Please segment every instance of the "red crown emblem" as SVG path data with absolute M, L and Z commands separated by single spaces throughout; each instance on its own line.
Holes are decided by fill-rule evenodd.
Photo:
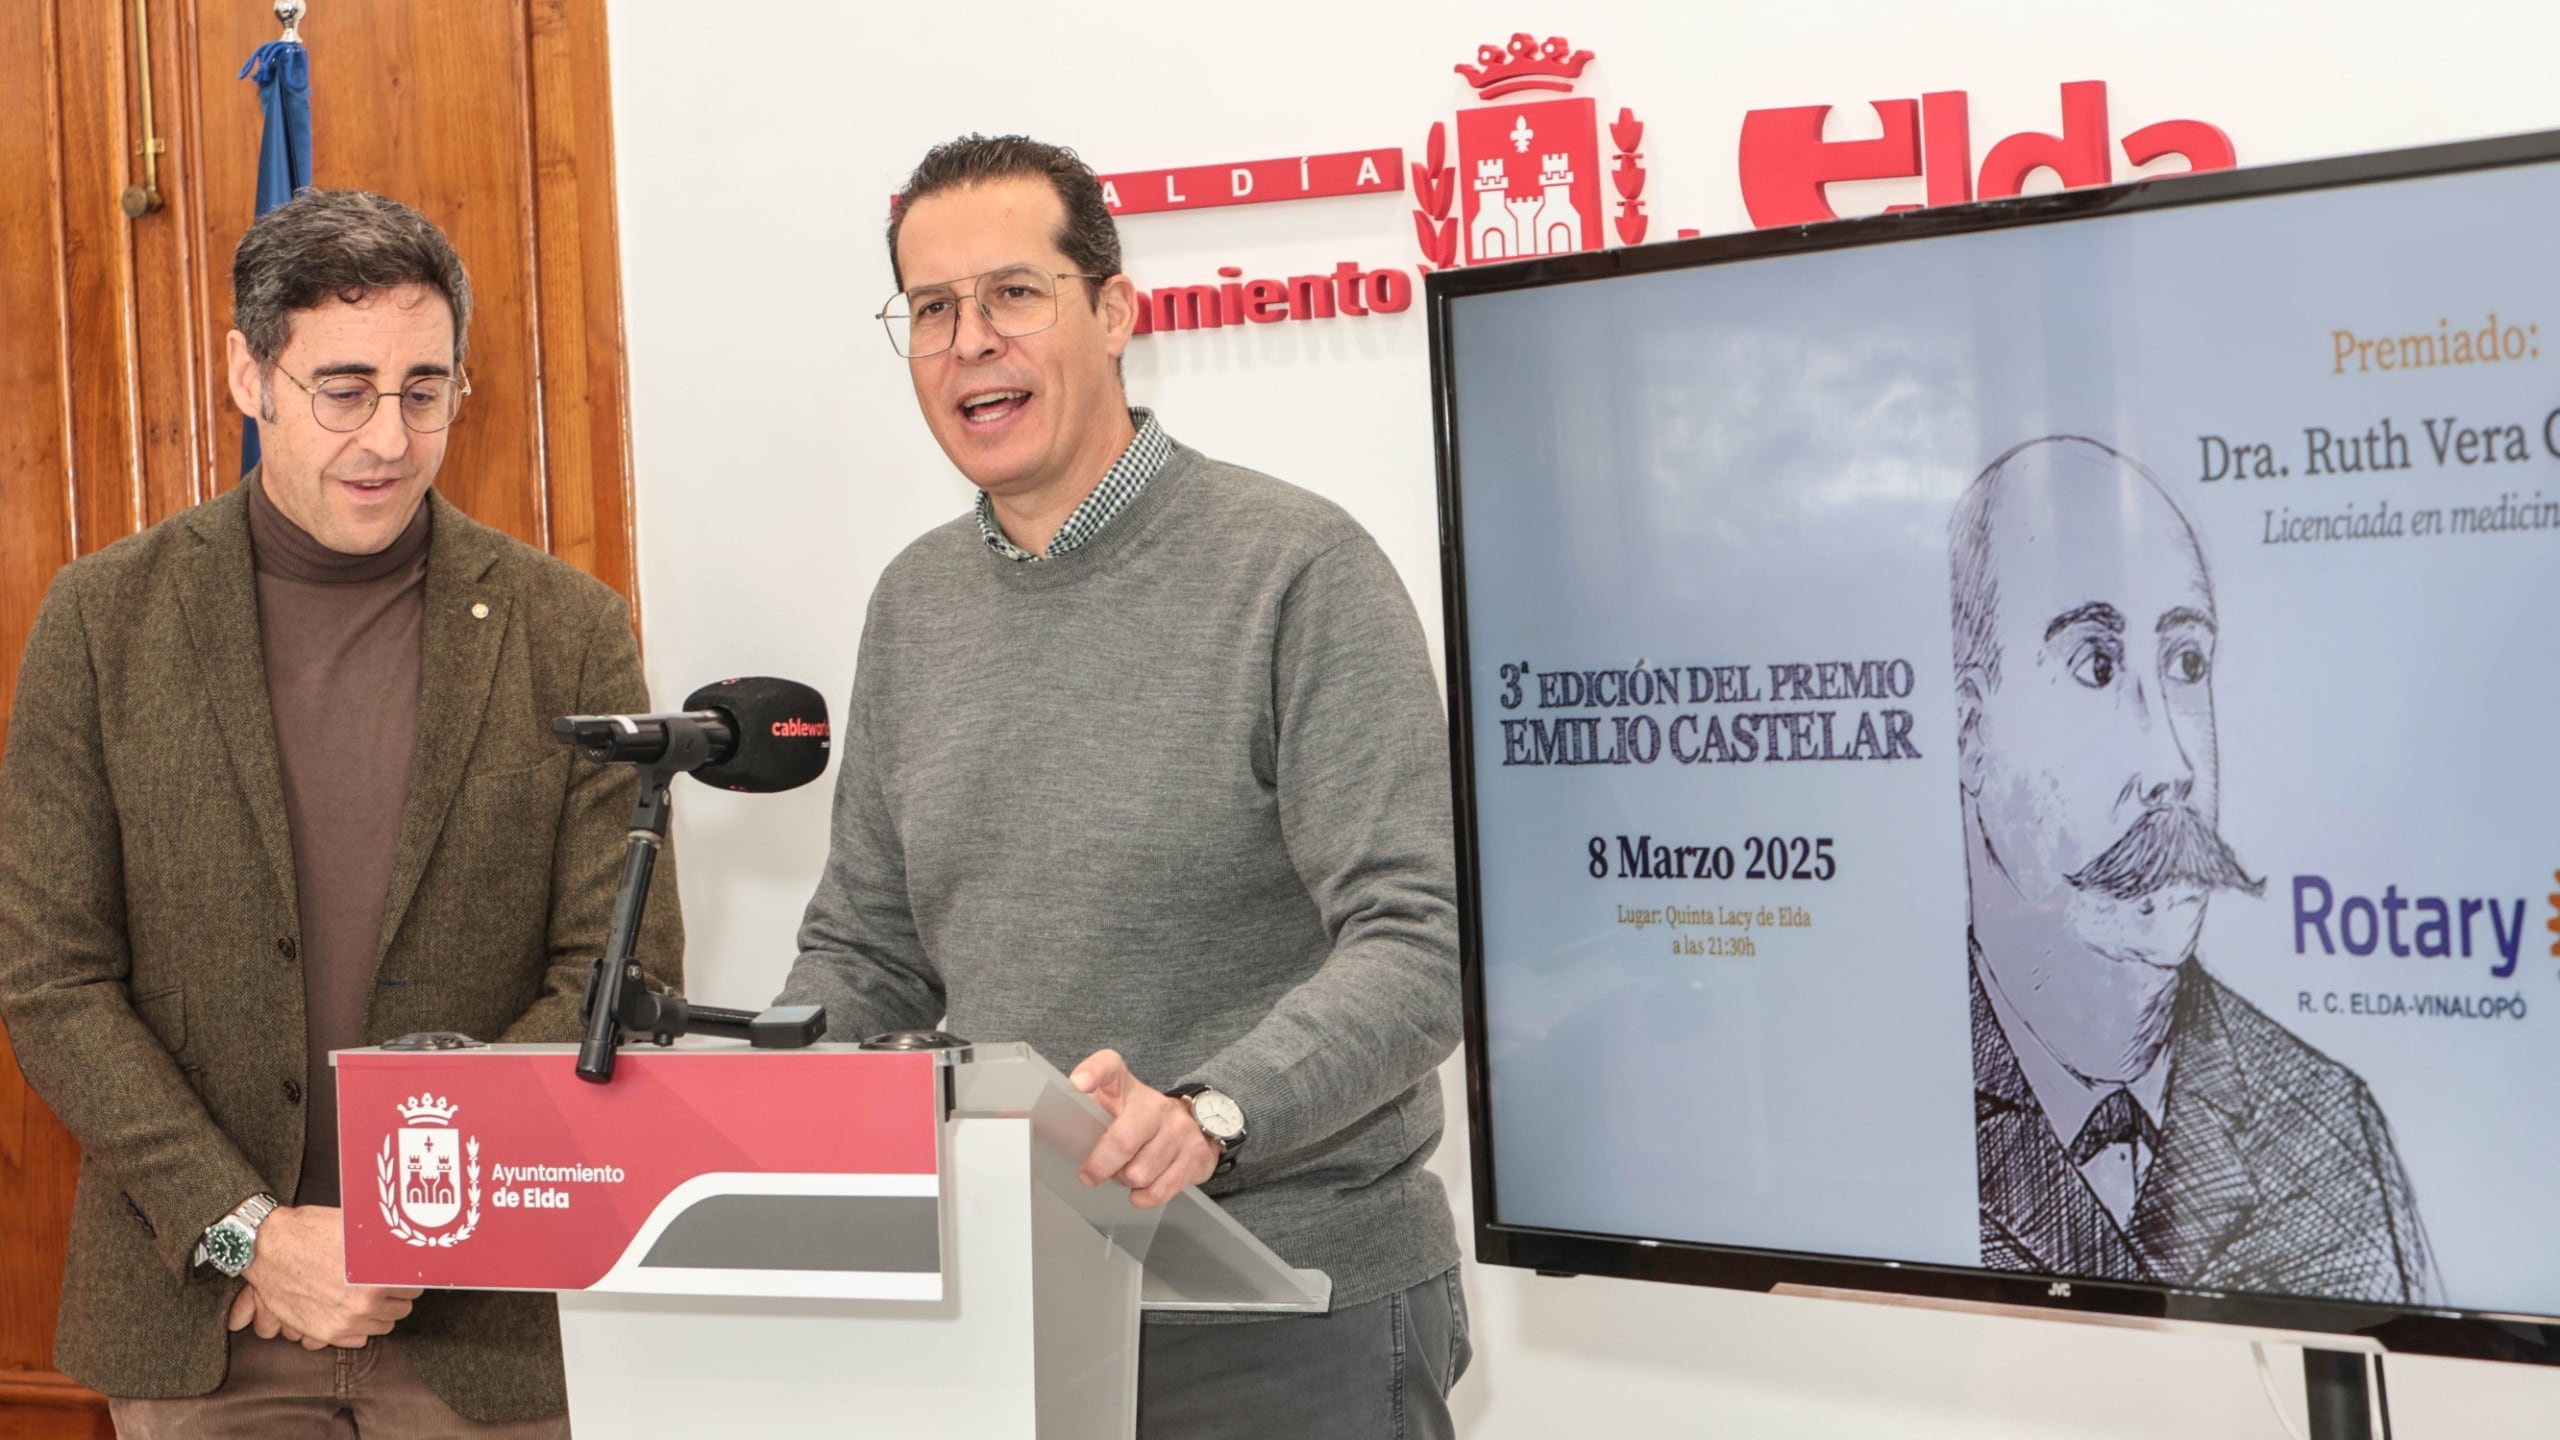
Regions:
M 1484 44 L 1479 47 L 1476 67 L 1461 63 L 1453 68 L 1476 90 L 1480 99 L 1491 99 L 1523 89 L 1570 90 L 1586 65 L 1594 58 L 1591 51 L 1571 49 L 1567 39 L 1554 35 L 1540 43 L 1525 31 L 1512 36 L 1506 49 Z

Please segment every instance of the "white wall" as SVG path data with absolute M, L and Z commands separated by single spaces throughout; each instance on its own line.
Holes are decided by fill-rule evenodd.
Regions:
M 840 703 L 850 684 L 861 613 L 877 571 L 913 535 L 962 511 L 970 493 L 934 448 L 872 313 L 893 286 L 878 237 L 887 197 L 926 146 L 966 130 L 1022 130 L 1074 145 L 1106 172 L 1400 145 L 1417 158 L 1430 125 L 1475 102 L 1450 67 L 1524 24 L 1597 52 L 1580 91 L 1643 118 L 1654 234 L 1744 227 L 1733 157 L 1746 108 L 1832 102 L 1835 138 L 1875 132 L 1863 100 L 1969 89 L 1976 160 L 2001 135 L 2056 125 L 2061 81 L 2108 80 L 2116 134 L 2169 117 L 2219 123 L 2249 164 L 2560 125 L 2560 5 L 2474 0 L 2025 6 L 1993 0 L 1740 7 L 1555 0 L 1493 14 L 1451 3 L 1208 6 L 1137 0 L 1070 6 L 991 0 L 965 7 L 626 0 L 612 10 L 619 185 L 649 672 L 662 705 L 719 674 L 776 673 L 807 679 Z M 1469 1268 L 1480 1366 L 1460 1392 L 1470 1435 L 1727 1434 L 1760 1437 L 2272 1437 L 2280 1434 L 2242 1343 L 2219 1334 L 2175 1337 Z M 1439 592 L 1425 338 L 1418 308 L 1403 315 L 1142 338 L 1126 366 L 1131 388 L 1183 441 L 1326 493 L 1359 514 L 1400 566 L 1436 644 Z M 745 799 L 688 787 L 678 828 L 694 995 L 712 1003 L 759 1004 L 777 987 L 824 850 L 825 786 Z M 1418 261 L 1408 193 L 1129 218 L 1122 233 L 1141 284 L 1204 283 L 1225 263 L 1257 276 Z M 2399 1435 L 2491 1440 L 2552 1432 L 2560 1375 L 2414 1359 L 2391 1367 Z M 1834 202 L 1861 211 L 1920 196 L 1914 180 L 1841 187 Z M 1463 1205 L 1468 1157 L 1458 1129 L 1438 1161 Z

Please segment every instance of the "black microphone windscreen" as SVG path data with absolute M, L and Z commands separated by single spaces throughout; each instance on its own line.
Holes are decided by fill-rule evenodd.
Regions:
M 697 689 L 683 704 L 687 711 L 715 709 L 731 715 L 737 734 L 734 752 L 726 759 L 692 771 L 698 781 L 734 791 L 761 793 L 792 789 L 818 779 L 828 762 L 831 730 L 825 698 L 812 687 L 790 680 L 771 677 L 747 677 L 722 681 Z

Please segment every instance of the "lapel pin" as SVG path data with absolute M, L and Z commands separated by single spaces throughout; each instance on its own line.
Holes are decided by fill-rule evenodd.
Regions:
M 475 602 L 471 607 L 470 612 L 475 619 L 486 619 L 490 612 L 490 607 L 484 602 Z

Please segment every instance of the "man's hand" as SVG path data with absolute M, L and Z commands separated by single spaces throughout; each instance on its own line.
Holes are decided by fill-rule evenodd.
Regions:
M 1073 1086 L 1098 1100 L 1114 1120 L 1079 1170 L 1079 1178 L 1089 1187 L 1113 1179 L 1129 1188 L 1136 1207 L 1147 1210 L 1167 1204 L 1186 1187 L 1207 1180 L 1220 1160 L 1220 1149 L 1202 1132 L 1188 1104 L 1139 1082 L 1116 1051 L 1104 1049 L 1082 1061 L 1069 1077 Z
M 362 1347 L 370 1337 L 385 1334 L 410 1313 L 419 1289 L 352 1286 L 346 1282 L 340 1211 L 333 1207 L 278 1208 L 260 1225 L 253 1260 L 243 1275 L 249 1284 L 231 1310 L 232 1329 L 253 1322 L 262 1336 L 284 1335 L 314 1349 L 324 1346 Z
M 307 1338 L 278 1319 L 273 1311 L 264 1304 L 255 1286 L 244 1283 L 231 1306 L 226 1321 L 227 1329 L 233 1331 L 251 1327 L 260 1338 L 272 1339 L 280 1337 L 300 1344 L 310 1351 L 325 1348 L 321 1342 Z

